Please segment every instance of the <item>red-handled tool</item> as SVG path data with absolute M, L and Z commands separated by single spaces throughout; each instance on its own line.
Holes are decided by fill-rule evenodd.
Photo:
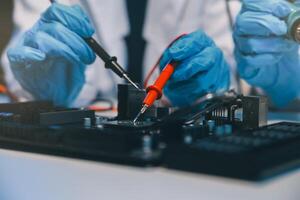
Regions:
M 162 95 L 162 91 L 165 85 L 169 79 L 172 75 L 174 71 L 177 64 L 175 61 L 171 61 L 173 62 L 168 63 L 164 68 L 157 79 L 156 80 L 153 85 L 150 86 L 146 88 L 147 94 L 143 102 L 143 104 L 142 108 L 134 120 L 133 123 L 137 123 L 136 122 L 141 115 L 147 110 L 147 108 L 151 107 L 156 100 L 160 99 Z

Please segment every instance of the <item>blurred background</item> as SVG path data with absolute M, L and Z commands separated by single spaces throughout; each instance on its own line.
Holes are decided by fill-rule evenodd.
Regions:
M 13 1 L 11 0 L 1 0 L 0 5 L 0 55 L 2 55 L 2 52 L 6 45 L 10 37 L 12 29 L 12 19 Z M 0 83 L 3 83 L 3 79 L 2 66 L 1 66 L 0 71 Z M 0 64 L 1 65 L 1 63 Z

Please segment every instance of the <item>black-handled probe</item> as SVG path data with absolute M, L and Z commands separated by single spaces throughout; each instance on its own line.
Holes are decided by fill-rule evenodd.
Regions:
M 105 68 L 111 69 L 114 73 L 115 73 L 121 78 L 123 78 L 136 88 L 136 89 L 141 90 L 137 84 L 132 81 L 129 77 L 127 73 L 120 65 L 117 61 L 117 59 L 114 55 L 113 57 L 109 55 L 97 41 L 91 37 L 87 38 L 83 38 L 85 41 L 89 46 L 95 53 L 97 55 L 103 60 L 105 64 Z M 50 0 L 51 3 L 57 2 L 54 0 Z

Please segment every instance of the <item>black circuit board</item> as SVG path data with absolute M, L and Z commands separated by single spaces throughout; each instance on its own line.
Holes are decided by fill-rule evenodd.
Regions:
M 300 124 L 292 123 L 281 123 L 260 128 L 253 130 L 235 131 L 230 134 L 219 134 L 209 133 L 208 128 L 200 125 L 193 127 L 184 127 L 180 130 L 169 126 L 169 130 L 155 128 L 151 129 L 148 122 L 138 127 L 127 121 L 106 121 L 105 123 L 88 127 L 76 124 L 43 126 L 39 125 L 20 124 L 13 122 L 0 122 L 0 147 L 5 148 L 40 153 L 94 160 L 104 162 L 109 162 L 137 166 L 163 166 L 172 169 L 201 173 L 217 175 L 249 180 L 261 180 L 284 172 L 290 170 L 291 166 L 284 168 L 285 164 L 299 159 L 300 151 L 299 147 L 300 143 Z M 170 130 L 173 134 L 179 136 L 177 140 L 164 133 Z M 300 166 L 298 162 L 293 168 Z M 178 130 L 179 134 L 174 131 Z
M 265 120 L 265 116 L 259 116 L 266 111 L 260 105 L 265 102 L 253 97 L 229 100 L 204 103 L 199 112 L 197 107 L 177 111 L 160 119 L 146 117 L 137 123 L 127 119 L 99 117 L 92 110 L 56 108 L 49 102 L 29 103 L 0 105 L 0 147 L 9 149 L 84 159 L 144 167 L 160 167 L 191 172 L 208 174 L 248 180 L 263 180 L 288 171 L 292 168 L 300 167 L 298 161 L 300 157 L 300 124 L 284 122 L 272 125 L 261 125 Z M 238 118 L 236 110 L 243 109 L 242 118 Z M 183 120 L 186 113 L 189 113 L 187 123 Z

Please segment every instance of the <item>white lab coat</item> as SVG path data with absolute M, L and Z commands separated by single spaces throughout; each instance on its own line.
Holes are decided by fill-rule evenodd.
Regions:
M 143 66 L 144 75 L 146 75 L 165 48 L 176 36 L 182 33 L 188 33 L 202 28 L 208 35 L 212 37 L 217 44 L 223 51 L 229 63 L 234 67 L 233 50 L 233 44 L 229 22 L 226 10 L 225 0 L 148 0 L 148 4 L 146 9 L 145 22 L 143 32 L 143 36 L 146 41 L 146 46 Z M 126 46 L 124 38 L 130 31 L 125 0 L 60 0 L 59 3 L 69 4 L 73 4 L 77 3 L 81 5 L 91 18 L 96 30 L 94 37 L 103 45 L 110 54 L 118 57 L 118 61 L 124 66 L 126 66 Z M 86 83 L 75 102 L 76 107 L 88 104 L 99 92 L 106 98 L 111 98 L 116 96 L 116 83 L 121 80 L 110 71 L 105 69 L 101 60 L 97 58 L 96 62 L 87 68 L 86 73 Z M 48 0 L 15 0 L 14 11 L 14 15 L 15 31 L 10 44 L 17 41 L 19 35 L 32 26 L 39 17 L 40 13 L 44 11 L 49 5 Z M 28 99 L 29 95 L 24 92 L 13 76 L 10 70 L 7 58 L 3 57 L 3 62 L 6 81 L 10 90 L 19 96 Z M 231 6 L 235 14 L 239 9 L 239 5 L 235 4 Z

